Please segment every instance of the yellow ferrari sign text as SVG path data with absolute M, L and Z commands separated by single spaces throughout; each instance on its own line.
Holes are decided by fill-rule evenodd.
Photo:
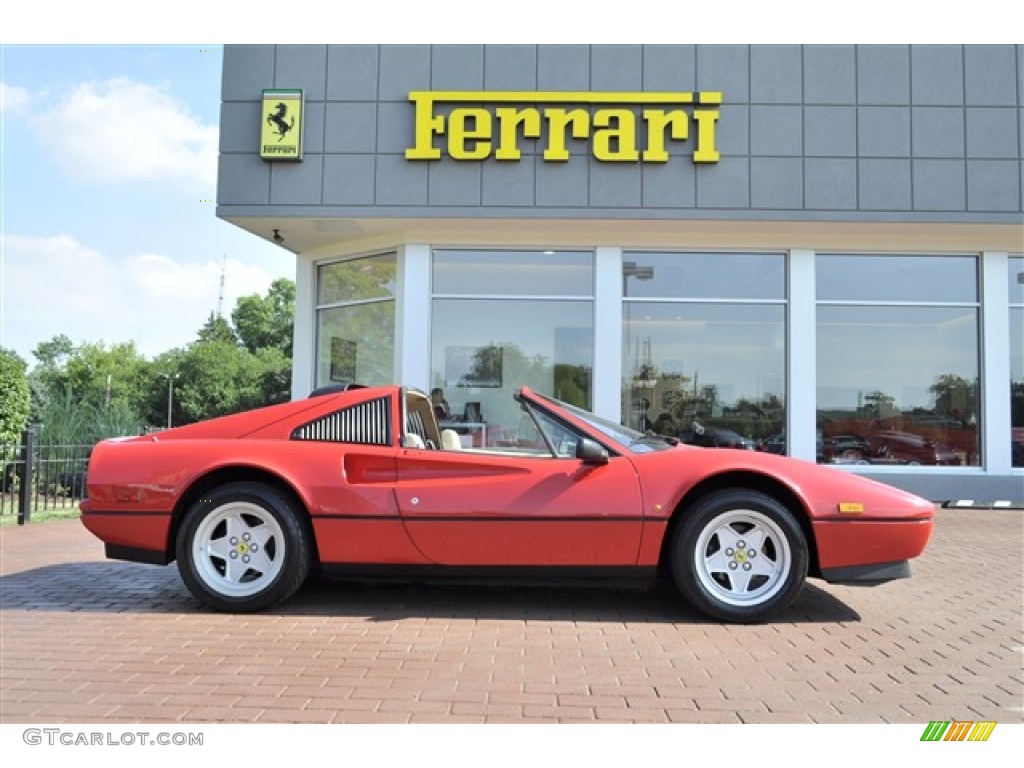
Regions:
M 720 156 L 716 146 L 716 128 L 722 96 L 721 92 L 650 92 L 570 92 L 414 91 L 408 95 L 415 108 L 415 142 L 404 154 L 408 160 L 440 160 L 444 154 L 455 160 L 478 160 L 520 161 L 523 141 L 544 139 L 542 158 L 548 162 L 564 162 L 570 159 L 570 141 L 589 140 L 591 156 L 602 162 L 666 163 L 672 143 L 692 141 L 691 159 L 696 163 L 717 163 Z

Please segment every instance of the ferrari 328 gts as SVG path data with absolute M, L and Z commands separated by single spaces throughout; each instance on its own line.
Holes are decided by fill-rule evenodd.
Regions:
M 105 440 L 94 449 L 88 471 L 88 498 L 81 504 L 83 524 L 105 543 L 107 557 L 156 564 L 177 562 L 183 582 L 200 601 L 217 610 L 240 613 L 265 609 L 293 595 L 312 570 L 359 577 L 486 576 L 572 577 L 669 576 L 688 603 L 711 618 L 733 622 L 759 622 L 776 616 L 797 597 L 808 575 L 833 583 L 874 585 L 909 575 L 908 560 L 922 554 L 932 532 L 934 509 L 929 501 L 838 469 L 762 452 L 699 448 L 624 427 L 523 387 L 509 406 L 510 422 L 478 446 L 438 424 L 429 396 L 409 387 L 350 388 L 138 437 Z

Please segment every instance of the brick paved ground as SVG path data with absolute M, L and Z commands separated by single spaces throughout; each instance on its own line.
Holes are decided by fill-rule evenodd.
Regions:
M 314 723 L 493 722 L 910 723 L 955 719 L 1024 723 L 1022 602 L 1024 598 L 1024 514 L 1019 511 L 939 510 L 936 536 L 925 556 L 914 564 L 915 578 L 871 589 L 832 587 L 813 581 L 781 621 L 760 627 L 726 626 L 705 620 L 663 592 L 584 588 L 311 584 L 279 610 L 256 616 L 225 616 L 202 609 L 186 592 L 174 566 L 164 568 L 103 560 L 101 546 L 75 520 L 0 529 L 1 723 L 267 722 Z

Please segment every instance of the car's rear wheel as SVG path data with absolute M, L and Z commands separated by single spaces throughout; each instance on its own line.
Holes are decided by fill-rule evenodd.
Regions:
M 241 482 L 228 484 L 211 491 L 195 502 L 184 518 L 176 541 L 176 554 L 180 573 L 188 589 L 202 602 L 217 610 L 231 612 L 251 612 L 266 608 L 292 595 L 302 584 L 309 572 L 312 560 L 311 537 L 294 504 L 276 490 L 262 484 Z
M 751 623 L 768 619 L 787 607 L 802 589 L 808 569 L 808 547 L 799 524 L 788 509 L 772 497 L 755 491 L 733 490 L 715 493 L 700 500 L 693 508 L 684 511 L 685 517 L 675 530 L 671 544 L 671 568 L 675 582 L 686 599 L 696 608 L 707 615 L 728 622 Z

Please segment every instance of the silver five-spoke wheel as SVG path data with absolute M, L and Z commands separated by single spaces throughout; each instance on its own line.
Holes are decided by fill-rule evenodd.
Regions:
M 787 576 L 792 567 L 792 556 L 786 536 L 772 520 L 762 513 L 752 510 L 736 510 L 723 513 L 704 527 L 696 543 L 694 555 L 697 575 L 704 587 L 724 603 L 736 606 L 757 604 L 772 597 L 785 585 Z
M 712 617 L 726 621 L 750 623 L 773 617 L 790 604 L 802 588 L 808 569 L 809 554 L 804 534 L 793 513 L 775 498 L 754 490 L 725 490 L 709 494 L 681 512 L 670 541 L 669 562 L 675 582 L 685 597 L 695 608 Z
M 312 539 L 305 516 L 288 495 L 270 486 L 251 482 L 236 482 L 213 489 L 194 502 L 183 518 L 177 535 L 176 552 L 180 574 L 188 589 L 203 602 L 216 610 L 242 612 L 261 610 L 292 595 L 306 578 L 312 563 Z
M 207 586 L 223 595 L 233 597 L 247 597 L 266 589 L 281 572 L 285 559 L 285 537 L 280 525 L 265 509 L 249 502 L 240 501 L 227 503 L 205 517 L 198 527 L 193 538 L 191 555 L 195 564 L 197 575 Z

